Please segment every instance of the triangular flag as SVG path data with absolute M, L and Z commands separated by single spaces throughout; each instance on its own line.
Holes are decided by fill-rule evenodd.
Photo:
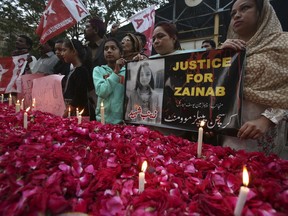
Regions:
M 146 52 L 145 53 L 149 56 L 151 55 L 152 49 L 152 38 L 155 20 L 155 5 L 153 5 L 136 14 L 131 17 L 130 20 L 131 21 L 136 32 L 140 32 L 144 34 L 145 34 L 147 41 L 145 48 L 146 48 Z
M 40 23 L 36 30 L 36 34 L 40 36 L 40 43 L 44 44 L 46 42 L 50 39 L 58 35 L 67 29 L 71 27 L 84 18 L 89 15 L 88 11 L 85 7 L 81 0 L 49 0 L 45 10 L 41 18 Z

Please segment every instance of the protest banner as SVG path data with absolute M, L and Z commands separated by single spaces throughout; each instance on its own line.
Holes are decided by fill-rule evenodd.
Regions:
M 35 79 L 33 80 L 32 97 L 36 101 L 35 110 L 38 110 L 43 112 L 47 112 L 53 114 L 57 116 L 61 116 L 64 114 L 65 106 L 64 100 L 62 92 L 62 88 L 61 81 L 64 76 L 62 75 L 51 75 Z
M 14 92 L 15 93 L 19 93 L 22 91 L 21 86 L 21 75 L 23 74 L 25 67 L 27 63 L 27 59 L 28 53 L 26 54 L 16 56 L 0 58 L 0 93 L 10 93 Z
M 238 52 L 229 50 L 214 50 L 210 51 L 189 52 L 146 60 L 145 63 L 149 66 L 143 66 L 144 62 L 131 62 L 127 64 L 127 77 L 131 77 L 126 81 L 125 88 L 125 95 L 126 94 L 124 106 L 125 114 L 124 120 L 128 123 L 152 125 L 162 127 L 174 128 L 192 131 L 196 131 L 201 121 L 205 121 L 205 129 L 219 132 L 225 134 L 235 135 L 241 124 L 243 76 L 244 73 L 243 64 L 245 57 L 245 52 L 241 51 Z M 151 78 L 154 80 L 147 89 L 143 87 Z M 142 89 L 136 86 L 142 83 Z M 147 72 L 151 69 L 151 75 Z M 155 100 L 159 104 L 155 106 Z
M 32 103 L 32 96 L 33 80 L 39 78 L 43 77 L 45 75 L 38 73 L 34 74 L 25 74 L 21 76 L 22 86 L 22 92 L 17 95 L 18 100 L 20 100 L 20 101 L 24 99 L 23 104 L 23 108 L 25 109 L 29 107 L 31 107 Z

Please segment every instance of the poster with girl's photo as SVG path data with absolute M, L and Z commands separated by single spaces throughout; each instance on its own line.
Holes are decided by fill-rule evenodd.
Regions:
M 161 124 L 161 114 L 163 97 L 164 75 L 164 59 L 156 59 L 154 60 L 149 60 L 137 62 L 131 62 L 127 65 L 126 76 L 126 86 L 125 105 L 124 110 L 126 110 L 124 119 L 128 122 L 135 123 L 144 124 Z

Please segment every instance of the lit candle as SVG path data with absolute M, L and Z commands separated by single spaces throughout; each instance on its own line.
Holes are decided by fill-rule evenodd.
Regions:
M 12 104 L 12 97 L 10 92 L 9 97 L 8 101 L 10 107 Z
M 79 113 L 79 109 L 77 107 L 76 109 L 76 117 L 78 117 Z
M 197 156 L 199 159 L 202 155 L 202 151 L 203 135 L 203 127 L 205 123 L 205 121 L 201 121 L 200 126 L 198 132 L 198 139 L 197 152 Z
M 77 117 L 78 119 L 78 124 L 81 124 L 82 120 L 82 114 L 84 110 L 84 109 L 80 112 L 79 113 Z
M 71 114 L 71 107 L 69 105 L 68 110 L 68 118 L 70 118 Z
M 245 186 L 241 186 L 240 191 L 236 205 L 236 207 L 234 211 L 234 215 L 236 216 L 240 216 L 242 212 L 242 210 L 246 201 L 246 198 L 249 192 L 248 183 L 249 185 L 249 177 L 248 172 L 245 166 L 243 168 L 243 185 Z
M 147 161 L 144 161 L 141 168 L 141 172 L 139 174 L 139 193 L 143 192 L 145 187 L 145 172 L 147 168 Z
M 30 109 L 30 107 L 28 107 L 24 113 L 23 126 L 26 130 L 27 129 L 28 123 L 28 114 L 27 113 Z
M 101 123 L 104 124 L 105 124 L 105 110 L 103 100 L 101 103 L 100 113 L 101 115 Z
M 24 97 L 21 101 L 20 109 L 23 110 L 24 108 Z
M 1 94 L 1 103 L 5 102 L 4 101 L 4 94 Z
M 32 110 L 35 110 L 36 104 L 36 100 L 37 99 L 33 98 L 32 105 Z
M 18 99 L 17 102 L 15 104 L 15 109 L 16 113 L 20 111 L 20 101 Z

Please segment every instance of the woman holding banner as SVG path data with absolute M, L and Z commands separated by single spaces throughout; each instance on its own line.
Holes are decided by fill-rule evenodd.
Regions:
M 155 27 L 153 33 L 153 47 L 157 53 L 157 55 L 151 57 L 157 57 L 167 55 L 171 55 L 175 54 L 179 52 L 179 50 L 182 50 L 181 47 L 178 37 L 178 32 L 176 28 L 175 24 L 163 21 L 164 22 L 159 22 Z
M 169 22 L 163 21 L 158 23 L 157 23 L 154 28 L 153 35 L 153 47 L 157 54 L 149 57 L 152 58 L 161 57 L 163 56 L 172 55 L 183 52 L 182 48 L 181 47 L 178 35 L 178 31 L 175 25 L 175 24 Z M 157 130 L 166 135 L 170 135 L 171 134 L 175 135 L 180 136 L 184 138 L 195 140 L 190 132 L 179 129 L 166 128 L 154 127 L 154 126 L 149 128 Z M 173 85 L 173 81 L 171 82 L 170 78 L 165 81 L 164 87 L 165 85 L 165 92 L 173 91 L 174 86 Z M 176 100 L 172 99 L 167 103 L 169 103 L 174 104 Z
M 224 137 L 224 146 L 229 146 L 235 149 L 244 149 L 248 151 L 263 151 L 267 154 L 272 153 L 280 154 L 286 142 L 287 136 L 287 123 L 284 119 L 287 114 L 288 104 L 288 64 L 287 60 L 288 52 L 288 34 L 282 31 L 281 25 L 273 9 L 268 0 L 236 0 L 232 6 L 230 27 L 228 33 L 227 40 L 222 44 L 221 48 L 246 49 L 247 61 L 244 84 L 243 117 L 243 124 L 238 133 L 238 138 L 230 137 Z

